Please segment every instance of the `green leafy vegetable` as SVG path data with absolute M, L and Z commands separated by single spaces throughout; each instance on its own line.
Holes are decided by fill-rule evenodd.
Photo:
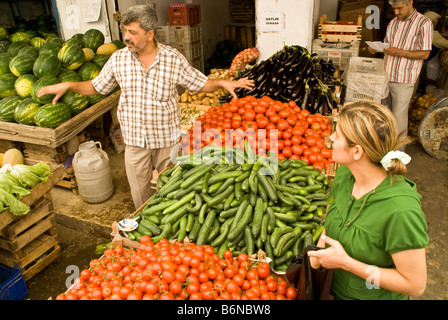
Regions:
M 8 173 L 16 179 L 23 187 L 28 188 L 32 188 L 36 185 L 41 182 L 46 182 L 51 171 L 49 166 L 45 163 L 41 162 L 35 165 L 31 166 L 22 164 L 12 165 L 6 165 L 2 167 L 0 171 Z
M 3 203 L 3 208 L 4 210 L 9 209 L 9 211 L 15 215 L 23 215 L 27 214 L 30 210 L 30 207 L 19 200 L 13 195 L 9 193 L 2 189 L 0 189 L 0 203 Z

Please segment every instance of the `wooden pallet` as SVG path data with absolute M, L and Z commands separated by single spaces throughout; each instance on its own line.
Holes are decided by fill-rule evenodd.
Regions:
M 56 186 L 66 188 L 71 190 L 74 194 L 75 195 L 79 195 L 79 192 L 76 178 L 74 174 L 74 172 L 73 165 L 65 170 L 65 175 L 62 179 L 62 180 L 57 183 Z
M 2 230 L 0 238 L 0 263 L 11 268 L 18 265 L 21 269 L 25 280 L 29 279 L 40 271 L 60 256 L 60 248 L 58 244 L 56 225 L 56 218 L 53 209 L 50 192 L 47 195 L 41 198 L 32 205 L 31 210 L 28 214 L 15 220 Z
M 325 14 L 320 17 L 318 28 L 318 38 L 324 42 L 345 42 L 349 43 L 353 41 L 361 41 L 362 37 L 362 15 L 359 15 L 357 23 L 343 25 L 338 23 L 337 21 L 327 21 L 327 15 Z
M 49 192 L 61 179 L 64 173 L 64 169 L 62 165 L 49 164 L 51 172 L 48 178 L 47 182 L 42 182 L 38 184 L 30 190 L 30 194 L 22 197 L 20 201 L 31 207 L 35 203 L 44 196 L 51 196 Z M 22 216 L 17 216 L 12 213 L 8 210 L 7 210 L 0 213 L 0 235 L 5 227 L 11 224 L 16 220 L 23 218 Z M 25 164 L 35 164 L 39 161 L 34 161 L 30 159 L 25 159 Z

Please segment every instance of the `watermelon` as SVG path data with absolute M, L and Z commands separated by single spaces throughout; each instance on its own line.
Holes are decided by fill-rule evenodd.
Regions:
M 56 44 L 60 46 L 64 43 L 64 40 L 61 38 L 57 36 L 53 36 L 55 37 L 48 37 L 46 41 L 47 43 L 51 43 Z
M 63 47 L 67 45 L 73 45 L 81 48 L 82 50 L 83 46 L 82 41 L 80 41 L 74 38 L 70 38 L 70 39 L 64 42 L 62 46 Z
M 82 33 L 76 33 L 78 34 L 74 34 L 70 39 L 72 39 L 82 44 L 83 40 L 83 38 L 84 34 Z
M 57 56 L 58 53 L 62 46 L 62 45 L 55 43 L 48 42 L 48 39 L 42 46 L 39 51 L 40 55 L 49 54 Z
M 118 47 L 116 48 L 121 49 L 127 46 L 120 40 L 113 40 L 112 43 L 113 43 Z
M 20 97 L 16 96 L 10 96 L 0 100 L 0 121 L 13 122 L 15 121 L 14 116 L 14 112 L 16 108 L 16 107 L 22 100 Z
M 89 98 L 86 96 L 74 92 L 70 90 L 68 90 L 61 98 L 60 102 L 64 103 L 70 108 L 72 115 L 75 115 L 80 113 L 86 109 L 90 106 Z
M 11 59 L 9 66 L 11 73 L 15 75 L 16 77 L 20 77 L 21 75 L 33 73 L 33 65 L 35 61 L 36 60 L 32 57 L 28 55 L 18 55 Z
M 70 70 L 75 70 L 79 68 L 84 62 L 85 60 L 84 53 L 81 47 L 74 45 L 67 44 L 62 47 L 59 51 L 57 56 L 60 61 L 62 62 L 62 66 L 67 69 Z
M 44 76 L 50 76 L 57 77 L 61 70 L 61 62 L 58 58 L 57 56 L 49 54 L 45 54 L 39 56 L 34 63 L 33 67 L 33 71 L 36 76 L 40 78 Z
M 103 67 L 106 63 L 110 57 L 110 55 L 98 54 L 97 53 L 92 61 L 92 62 L 101 69 L 103 68 Z
M 88 96 L 89 101 L 91 105 L 93 105 L 99 102 L 108 96 L 101 94 L 95 94 L 97 95 Z
M 10 96 L 14 96 L 17 95 L 15 89 L 14 85 L 17 78 L 16 76 L 11 73 L 7 73 L 7 74 L 0 75 L 0 99 L 3 98 Z
M 78 69 L 78 73 L 81 77 L 83 81 L 86 81 L 94 79 L 99 74 L 101 70 L 98 66 L 91 62 L 86 62 Z
M 42 88 L 49 85 L 53 85 L 59 83 L 60 83 L 59 79 L 55 77 L 49 76 L 45 76 L 36 81 L 36 82 L 33 87 L 31 92 L 31 96 L 35 102 L 42 104 L 50 103 L 56 95 L 52 94 L 48 94 L 41 97 L 37 97 L 37 92 Z
M 0 26 L 0 40 L 6 40 L 8 38 L 8 34 L 6 28 L 2 26 Z
M 40 49 L 46 41 L 44 38 L 40 37 L 35 37 L 30 40 L 30 43 L 32 46 L 37 48 Z
M 13 57 L 16 56 L 21 49 L 27 46 L 31 46 L 29 43 L 25 42 L 14 42 L 13 44 L 12 42 L 7 51 L 7 52 L 11 54 Z
M 29 37 L 30 39 L 30 40 L 36 37 L 38 37 L 42 36 L 39 31 L 32 29 L 30 29 L 25 31 Z
M 89 48 L 96 52 L 97 48 L 103 44 L 104 44 L 105 38 L 103 34 L 100 30 L 96 29 L 89 29 L 84 33 L 83 38 L 83 47 Z
M 19 31 L 14 33 L 9 36 L 9 40 L 11 43 L 18 42 L 25 42 L 29 43 L 30 42 L 30 38 L 28 34 L 24 32 Z
M 65 70 L 61 70 L 61 72 L 58 77 L 61 83 L 62 82 L 81 82 L 82 80 L 81 76 L 75 71 L 71 70 L 69 70 L 63 69 Z
M 17 106 L 14 113 L 14 118 L 17 123 L 25 125 L 35 125 L 34 116 L 36 112 L 40 109 L 42 105 L 36 102 L 31 98 L 27 98 L 23 100 L 22 100 Z
M 0 53 L 8 52 L 7 51 L 11 43 L 9 42 L 11 41 L 5 40 L 0 40 Z
M 39 54 L 39 49 L 35 47 L 31 46 L 27 46 L 21 49 L 20 49 L 17 55 L 17 56 L 24 55 L 28 55 L 34 58 L 34 60 L 38 58 Z
M 30 40 L 36 37 L 38 37 L 42 36 L 39 31 L 33 29 L 29 29 L 25 31 L 26 33 L 30 38 Z
M 9 67 L 9 62 L 12 60 L 13 56 L 6 52 L 2 53 L 0 53 L 0 75 L 11 73 Z
M 35 75 L 31 74 L 24 74 L 17 78 L 15 82 L 15 89 L 18 96 L 23 99 L 30 97 L 31 97 L 31 92 L 34 85 L 37 81 L 38 79 Z
M 38 109 L 34 116 L 34 121 L 37 126 L 49 128 L 55 128 L 57 127 L 71 118 L 71 112 L 69 107 L 65 104 L 61 102 L 57 102 L 56 104 L 49 103 L 44 105 Z

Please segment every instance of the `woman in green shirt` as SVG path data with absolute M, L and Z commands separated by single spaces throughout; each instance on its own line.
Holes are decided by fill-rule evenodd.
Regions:
M 334 202 L 329 208 L 325 221 L 325 230 L 317 245 L 327 249 L 309 252 L 313 263 L 334 270 L 332 293 L 335 299 L 367 299 L 371 300 L 384 299 L 408 299 L 408 296 L 418 296 L 424 293 L 427 279 L 425 248 L 429 240 L 425 216 L 421 209 L 420 196 L 417 192 L 415 184 L 402 176 L 406 171 L 406 165 L 410 160 L 410 156 L 396 149 L 409 142 L 408 138 L 399 140 L 393 115 L 387 107 L 368 101 L 359 101 L 343 106 L 338 116 L 336 130 L 331 136 L 334 161 L 341 165 L 336 174 L 333 185 Z

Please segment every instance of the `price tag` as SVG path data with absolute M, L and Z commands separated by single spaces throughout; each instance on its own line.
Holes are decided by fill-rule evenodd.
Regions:
M 94 22 L 98 21 L 100 16 L 101 10 L 101 0 L 83 0 L 82 3 L 82 9 L 83 21 L 86 22 Z

